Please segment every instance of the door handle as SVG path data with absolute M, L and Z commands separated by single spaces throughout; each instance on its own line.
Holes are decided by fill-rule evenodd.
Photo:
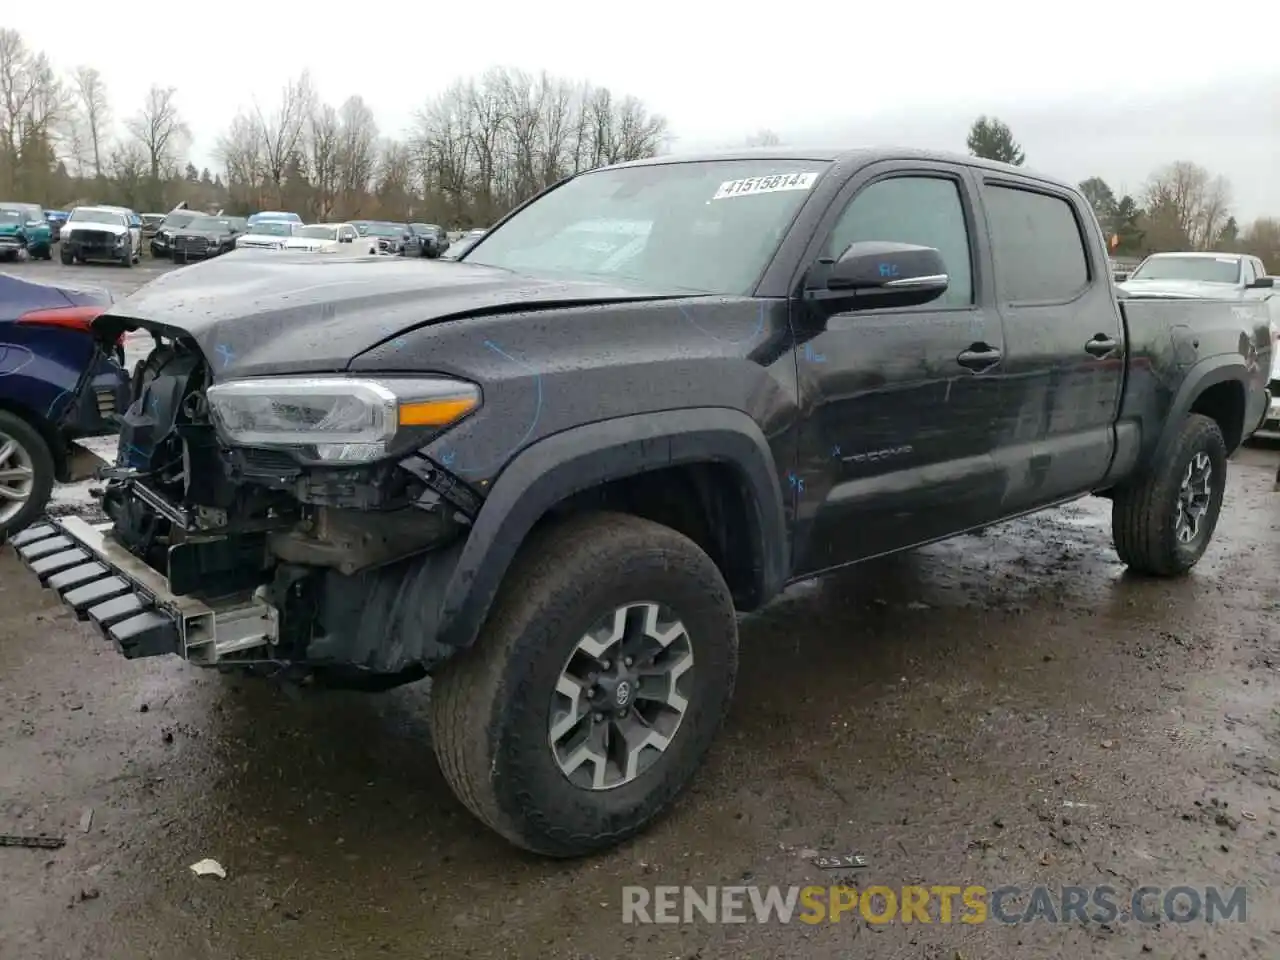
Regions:
M 982 372 L 999 363 L 1003 355 L 1001 351 L 984 343 L 975 343 L 969 348 L 961 352 L 956 359 L 958 364 L 974 372 Z
M 1096 334 L 1085 346 L 1085 350 L 1094 357 L 1101 359 L 1109 356 L 1118 348 L 1118 343 L 1115 339 L 1103 334 Z

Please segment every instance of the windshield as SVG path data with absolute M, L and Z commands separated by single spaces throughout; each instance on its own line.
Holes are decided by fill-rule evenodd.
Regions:
M 749 294 L 827 163 L 801 160 L 750 160 L 645 165 L 585 174 L 544 196 L 486 236 L 468 253 L 467 261 L 526 273 L 615 280 L 660 289 L 731 295 Z
M 163 226 L 171 228 L 183 228 L 191 224 L 199 215 L 186 212 L 168 214 L 163 222 Z
M 19 223 L 24 222 L 25 218 L 22 211 L 10 209 L 4 209 L 0 211 L 0 223 Z
M 305 238 L 325 240 L 337 240 L 337 228 L 332 226 L 314 225 L 302 227 L 297 233 L 297 236 Z
M 79 208 L 71 213 L 69 220 L 77 222 L 88 222 L 118 226 L 127 225 L 123 214 L 111 211 Z
M 373 223 L 368 226 L 367 233 L 375 236 L 386 237 L 401 237 L 406 231 L 406 227 L 401 225 L 386 223 Z
M 1130 280 L 1178 280 L 1230 284 L 1237 283 L 1240 276 L 1241 262 L 1239 258 L 1227 257 L 1158 256 L 1149 258 L 1130 275 Z
M 411 225 L 413 230 L 417 233 L 428 233 L 433 234 L 439 232 L 440 228 L 436 225 L 430 224 L 415 223 Z
M 294 228 L 291 223 L 279 221 L 260 221 L 252 225 L 251 231 L 255 234 L 261 235 L 287 237 L 294 235 Z

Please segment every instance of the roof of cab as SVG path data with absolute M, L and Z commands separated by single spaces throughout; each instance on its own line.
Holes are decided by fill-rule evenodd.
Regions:
M 778 160 L 822 162 L 855 168 L 879 161 L 906 160 L 931 161 L 959 164 L 995 172 L 1011 173 L 1064 186 L 1071 186 L 1059 178 L 1031 169 L 967 155 L 943 151 L 880 146 L 851 149 L 847 148 L 814 147 L 810 148 L 780 146 L 776 147 L 740 148 L 684 154 L 672 154 L 621 163 L 598 169 L 607 170 L 631 167 L 684 163 L 744 160 Z

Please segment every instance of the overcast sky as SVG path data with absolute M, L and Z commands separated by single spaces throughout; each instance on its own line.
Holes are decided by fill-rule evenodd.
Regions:
M 91 63 L 105 76 L 118 120 L 136 111 L 150 82 L 178 87 L 180 106 L 193 131 L 193 161 L 213 167 L 215 140 L 237 110 L 258 103 L 269 110 L 286 80 L 309 68 L 322 96 L 335 104 L 355 93 L 373 106 L 384 134 L 402 133 L 421 104 L 452 81 L 498 64 L 594 82 L 637 97 L 669 119 L 676 150 L 733 144 L 760 128 L 774 129 L 788 142 L 841 146 L 898 144 L 963 151 L 966 130 L 978 112 L 1001 116 L 1025 148 L 1029 166 L 1076 181 L 1097 173 L 1119 190 L 1138 191 L 1151 169 L 1176 158 L 1194 161 L 1230 178 L 1239 218 L 1280 214 L 1280 25 L 1275 0 L 1237 0 L 1201 23 L 1156 0 L 1114 3 L 1080 0 L 1068 6 L 994 0 L 984 5 L 920 0 L 910 5 L 830 4 L 717 4 L 670 0 L 611 4 L 565 0 L 548 5 L 505 0 L 369 3 L 249 3 L 119 6 L 85 1 L 72 4 L 5 2 L 2 24 L 19 30 L 30 45 L 47 52 L 61 71 Z

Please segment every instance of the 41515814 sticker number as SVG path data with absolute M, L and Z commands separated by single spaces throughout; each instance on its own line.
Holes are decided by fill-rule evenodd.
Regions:
M 738 179 L 722 183 L 719 187 L 712 199 L 717 200 L 728 198 L 762 193 L 795 190 L 809 190 L 818 177 L 818 172 L 801 172 L 799 173 L 770 175 Z

